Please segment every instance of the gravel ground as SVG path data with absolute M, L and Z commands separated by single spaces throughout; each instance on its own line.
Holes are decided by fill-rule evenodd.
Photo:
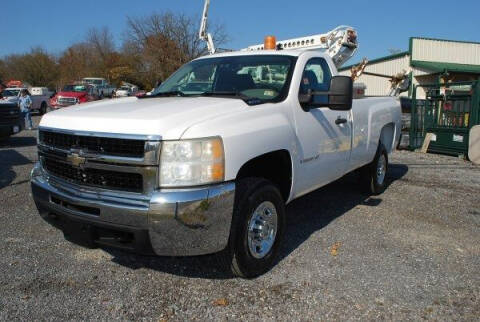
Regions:
M 36 159 L 35 132 L 25 131 L 0 144 L 0 234 L 1 244 L 0 269 L 0 320 L 70 320 L 74 319 L 169 320 L 358 320 L 386 319 L 391 320 L 478 320 L 480 315 L 480 168 L 453 157 L 397 151 L 391 158 L 391 166 L 388 177 L 390 185 L 384 194 L 370 199 L 359 193 L 354 175 L 347 176 L 339 181 L 295 201 L 287 207 L 289 228 L 280 261 L 270 272 L 254 280 L 232 278 L 216 268 L 216 256 L 176 258 L 138 256 L 108 249 L 86 249 L 65 241 L 62 234 L 41 220 L 33 204 L 28 181 L 30 168 Z

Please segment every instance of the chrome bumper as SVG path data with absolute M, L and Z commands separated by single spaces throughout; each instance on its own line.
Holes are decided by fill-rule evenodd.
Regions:
M 37 162 L 31 173 L 31 182 L 32 194 L 40 214 L 44 219 L 66 232 L 72 230 L 70 225 L 68 228 L 66 222 L 79 224 L 73 229 L 87 232 L 92 244 L 103 244 L 135 250 L 144 249 L 145 243 L 156 255 L 178 256 L 201 255 L 220 251 L 226 247 L 230 232 L 233 208 L 235 184 L 231 182 L 195 189 L 186 189 L 156 190 L 147 196 L 139 194 L 95 190 L 70 184 L 46 174 Z

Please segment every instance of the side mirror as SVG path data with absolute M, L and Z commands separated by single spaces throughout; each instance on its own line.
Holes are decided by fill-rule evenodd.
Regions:
M 299 101 L 305 111 L 308 111 L 312 107 L 328 107 L 333 110 L 349 110 L 352 108 L 353 94 L 353 82 L 350 76 L 335 76 L 331 78 L 330 86 L 330 90 L 325 92 L 307 90 L 307 93 L 303 93 L 299 94 Z M 315 102 L 315 96 L 323 96 L 325 99 L 321 102 Z
M 334 76 L 331 80 L 330 91 L 328 92 L 329 98 L 328 103 L 328 107 L 333 110 L 349 110 L 352 108 L 353 94 L 353 82 L 350 76 Z

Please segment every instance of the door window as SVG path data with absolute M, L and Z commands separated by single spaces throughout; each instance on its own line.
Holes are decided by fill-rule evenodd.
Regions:
M 324 92 L 329 90 L 331 78 L 331 73 L 327 63 L 323 58 L 314 58 L 308 61 L 303 72 L 300 87 L 300 94 L 306 94 L 310 90 L 313 92 Z M 322 95 L 313 95 L 312 99 L 312 103 L 317 104 L 322 104 L 328 102 L 328 96 L 324 94 Z

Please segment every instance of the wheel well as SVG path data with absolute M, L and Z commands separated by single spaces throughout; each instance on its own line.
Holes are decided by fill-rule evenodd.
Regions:
M 251 177 L 259 177 L 267 179 L 277 185 L 285 201 L 287 201 L 290 195 L 292 180 L 292 164 L 290 155 L 287 150 L 280 150 L 264 154 L 248 161 L 241 167 L 237 175 L 237 180 L 242 178 Z
M 395 127 L 394 123 L 388 123 L 382 128 L 380 136 L 380 141 L 384 146 L 387 151 L 388 155 L 392 152 L 394 143 L 393 141 L 394 139 Z

